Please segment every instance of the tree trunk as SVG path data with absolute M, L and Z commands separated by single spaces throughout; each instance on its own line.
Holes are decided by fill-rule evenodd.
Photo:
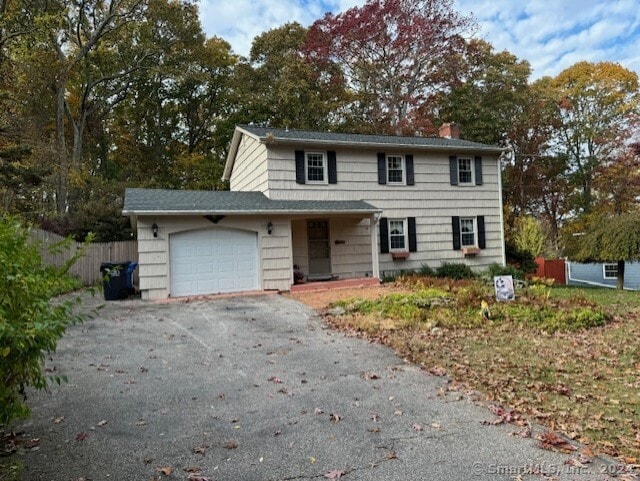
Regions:
M 623 260 L 619 260 L 617 264 L 617 289 L 621 289 L 621 291 L 624 287 L 624 281 L 625 261 Z
M 55 123 L 56 133 L 56 139 L 57 173 L 57 182 L 56 205 L 57 212 L 60 216 L 65 213 L 67 208 L 68 190 L 68 175 L 69 169 L 65 136 L 65 124 L 64 120 L 65 114 L 65 103 L 66 83 L 64 79 L 58 79 L 56 86 L 56 119 Z

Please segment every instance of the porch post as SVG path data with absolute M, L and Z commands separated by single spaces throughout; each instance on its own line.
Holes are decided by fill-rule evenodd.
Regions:
M 372 260 L 372 274 L 373 278 L 380 280 L 379 263 L 379 258 L 377 236 L 377 227 L 379 219 L 379 215 L 374 214 L 370 218 L 370 232 L 371 238 Z

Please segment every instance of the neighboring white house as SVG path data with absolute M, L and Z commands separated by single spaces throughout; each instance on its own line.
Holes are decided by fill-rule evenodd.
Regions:
M 380 278 L 381 273 L 429 266 L 435 268 L 444 262 L 464 262 L 477 269 L 505 261 L 501 197 L 500 148 L 455 138 L 455 130 L 446 124 L 441 137 L 406 137 L 313 132 L 242 125 L 236 127 L 222 178 L 230 182 L 230 192 L 135 189 L 126 190 L 123 214 L 131 216 L 139 241 L 140 286 L 143 298 L 155 299 L 172 296 L 253 290 L 289 290 L 293 282 L 294 264 L 310 280 L 368 277 Z

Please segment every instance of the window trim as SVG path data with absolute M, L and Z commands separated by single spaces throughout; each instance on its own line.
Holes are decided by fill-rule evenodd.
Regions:
M 464 186 L 468 186 L 475 185 L 475 161 L 473 157 L 469 156 L 457 156 L 457 169 L 458 185 Z M 461 175 L 460 164 L 462 160 L 468 161 L 470 169 L 469 170 L 470 176 L 470 180 L 467 182 L 463 182 L 461 179 Z M 467 172 L 466 170 L 463 172 Z
M 305 182 L 306 184 L 327 185 L 328 183 L 328 162 L 327 153 L 323 151 L 304 151 L 304 168 Z M 320 155 L 322 158 L 323 180 L 313 180 L 309 179 L 309 155 Z
M 477 217 L 459 217 L 460 239 L 460 246 L 462 249 L 472 247 L 479 247 L 478 240 L 478 236 Z M 462 224 L 464 220 L 469 220 L 472 222 L 473 230 L 473 244 L 465 244 L 463 240 L 465 234 L 470 234 L 463 232 Z
M 616 263 L 603 263 L 602 267 L 603 273 L 603 279 L 617 279 L 618 271 L 618 264 Z M 612 265 L 615 270 L 615 275 L 611 276 L 612 275 L 607 275 L 607 267 L 611 267 Z
M 389 253 L 397 252 L 409 252 L 408 239 L 408 218 L 387 218 L 388 228 L 388 234 L 387 232 L 388 239 Z M 396 247 L 397 248 L 392 247 L 392 240 L 391 242 L 392 235 L 391 222 L 402 222 L 403 234 L 402 232 L 403 240 L 403 247 L 400 248 Z M 393 234 L 395 236 L 399 236 L 399 234 Z
M 386 154 L 385 158 L 386 178 L 388 185 L 406 185 L 406 160 L 403 154 L 392 153 L 390 154 Z M 390 174 L 389 162 L 390 158 L 400 158 L 401 181 L 392 181 Z

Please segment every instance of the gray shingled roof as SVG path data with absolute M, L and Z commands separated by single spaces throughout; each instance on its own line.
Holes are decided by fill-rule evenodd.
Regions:
M 269 136 L 271 141 L 283 141 L 293 143 L 319 143 L 377 147 L 385 145 L 399 147 L 429 148 L 460 149 L 471 149 L 481 151 L 492 151 L 497 153 L 501 151 L 501 147 L 466 140 L 436 137 L 399 136 L 383 135 L 348 134 L 343 133 L 308 131 L 267 127 L 252 125 L 238 125 L 238 127 L 264 140 Z
M 168 214 L 195 214 L 204 215 L 209 214 L 236 215 L 265 214 L 301 214 L 324 213 L 355 213 L 370 214 L 382 211 L 363 201 L 319 201 L 271 200 L 260 192 L 202 191 L 128 188 L 125 192 L 123 215 Z

